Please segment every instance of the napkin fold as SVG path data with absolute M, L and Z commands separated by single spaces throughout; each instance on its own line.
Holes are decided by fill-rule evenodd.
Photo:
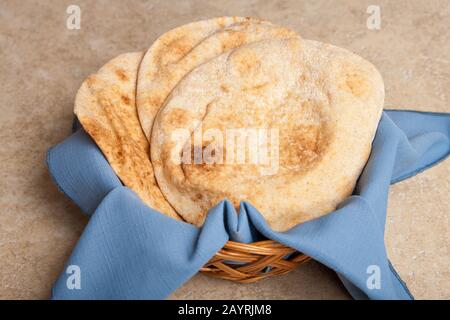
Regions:
M 372 148 L 371 154 L 352 196 L 345 200 L 334 212 L 299 225 L 285 232 L 276 232 L 270 229 L 257 209 L 248 203 L 243 202 L 238 215 L 229 201 L 224 200 L 211 209 L 203 227 L 199 228 L 186 223 L 174 220 L 146 206 L 131 190 L 123 186 L 96 145 L 82 129 L 48 151 L 47 164 L 52 177 L 60 190 L 75 202 L 91 218 L 52 290 L 52 299 L 163 299 L 194 275 L 229 240 L 249 243 L 266 238 L 272 239 L 303 252 L 336 272 L 355 299 L 412 299 L 411 294 L 388 260 L 384 242 L 387 201 L 389 185 L 412 176 L 446 158 L 450 152 L 450 114 L 390 110 L 383 113 Z

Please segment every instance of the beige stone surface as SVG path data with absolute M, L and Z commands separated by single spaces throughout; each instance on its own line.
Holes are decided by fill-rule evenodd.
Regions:
M 69 135 L 75 94 L 83 79 L 113 57 L 121 53 L 145 49 L 161 33 L 173 27 L 194 20 L 223 15 L 253 15 L 294 28 L 306 38 L 329 42 L 352 50 L 375 64 L 383 75 L 386 87 L 386 107 L 445 112 L 450 112 L 449 98 L 450 78 L 450 6 L 447 0 L 415 1 L 301 1 L 297 0 L 202 1 L 106 1 L 30 1 L 1 0 L 0 5 L 0 225 L 0 298 L 25 299 L 48 299 L 51 287 L 87 222 L 77 207 L 57 191 L 50 179 L 44 162 L 46 150 Z M 417 298 L 450 298 L 449 249 L 450 245 L 449 200 L 450 161 L 449 159 L 424 173 L 393 186 L 390 193 L 387 229 L 388 252 L 394 264 Z M 336 276 L 318 263 L 312 262 L 285 276 L 250 285 L 240 285 L 197 275 L 169 298 L 274 299 L 349 298 Z M 66 30 L 66 7 L 70 4 L 79 4 L 82 11 L 81 30 Z M 380 5 L 382 18 L 381 30 L 375 31 L 366 29 L 367 7 L 370 3 Z

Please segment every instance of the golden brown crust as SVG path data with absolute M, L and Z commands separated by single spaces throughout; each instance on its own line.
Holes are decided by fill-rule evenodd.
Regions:
M 88 77 L 81 86 L 77 94 L 75 102 L 75 112 L 83 127 L 94 140 L 99 147 L 118 176 L 126 186 L 132 189 L 149 206 L 177 220 L 181 219 L 166 200 L 159 189 L 155 179 L 152 166 L 149 157 L 149 145 L 140 126 L 135 103 L 135 94 L 137 70 L 144 53 L 127 53 L 112 59 L 95 74 Z

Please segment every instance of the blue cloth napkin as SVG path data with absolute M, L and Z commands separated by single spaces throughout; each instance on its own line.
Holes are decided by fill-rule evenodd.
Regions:
M 148 207 L 129 189 L 123 186 L 95 144 L 85 132 L 81 129 L 61 143 L 50 149 L 47 156 L 47 163 L 52 176 L 61 191 L 73 200 L 91 218 L 52 290 L 52 299 L 163 299 L 194 275 L 229 239 L 242 242 L 250 242 L 264 238 L 272 239 L 303 252 L 336 272 L 355 299 L 412 299 L 411 294 L 388 260 L 384 242 L 384 234 L 389 184 L 408 178 L 446 158 L 450 151 L 450 115 L 409 111 L 385 111 L 380 122 L 370 158 L 358 182 L 353 195 L 344 201 L 335 212 L 299 225 L 283 233 L 272 231 L 257 210 L 248 203 L 243 203 L 238 215 L 229 201 L 223 201 L 211 209 L 202 228 L 174 220 Z

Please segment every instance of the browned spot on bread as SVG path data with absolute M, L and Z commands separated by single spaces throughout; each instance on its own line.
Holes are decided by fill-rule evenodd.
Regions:
M 202 200 L 203 198 L 202 194 L 198 193 L 197 193 L 194 198 L 196 198 L 193 200 Z
M 90 75 L 85 81 L 88 87 L 92 87 L 96 81 L 95 75 Z
M 371 85 L 368 80 L 366 76 L 364 75 L 364 71 L 356 69 L 352 66 L 347 65 L 343 67 L 343 69 L 339 87 L 344 90 L 349 91 L 355 96 L 360 98 L 369 96 L 372 92 Z
M 175 30 L 171 32 L 170 31 L 170 35 L 164 36 L 161 40 L 161 48 L 164 48 L 164 50 L 159 50 L 155 53 L 154 57 L 155 63 L 161 67 L 166 66 L 182 59 L 187 53 L 191 51 L 194 45 L 193 40 L 191 34 L 187 33 L 186 30 Z M 156 72 L 159 73 L 160 69 Z
M 130 105 L 130 103 L 131 101 L 129 97 L 125 95 L 121 95 L 121 99 L 123 102 L 124 103 L 128 105 Z
M 222 50 L 223 52 L 233 48 L 235 48 L 245 43 L 247 36 L 244 32 L 240 31 L 237 31 L 229 30 L 227 34 L 229 37 L 224 39 L 222 42 Z
M 188 37 L 184 36 L 179 37 L 172 41 L 167 45 L 167 49 L 166 52 L 172 52 L 176 54 L 181 56 L 187 53 L 192 49 L 192 45 L 191 42 Z
M 244 86 L 243 91 L 249 91 L 253 93 L 257 93 L 265 90 L 263 89 L 265 88 L 270 84 L 266 82 L 266 83 L 259 84 L 251 87 L 245 87 Z
M 233 55 L 233 58 L 232 56 L 234 66 L 239 73 L 244 76 L 248 76 L 256 70 L 257 70 L 261 63 L 261 62 L 257 55 L 251 50 L 247 50 L 241 49 L 240 51 Z
M 282 133 L 282 138 L 284 138 L 281 156 L 281 164 L 291 167 L 297 167 L 301 170 L 307 170 L 316 161 L 322 150 L 320 150 L 318 146 L 321 135 L 321 126 L 311 125 L 295 125 L 287 128 Z M 294 136 L 290 134 L 295 133 Z
M 125 71 L 121 69 L 116 69 L 116 71 L 115 72 L 119 79 L 123 81 L 127 81 L 129 79 Z
M 276 28 L 275 34 L 279 37 L 296 36 L 296 33 L 290 29 L 286 28 L 278 28 L 277 30 Z
M 219 28 L 224 29 L 226 26 L 226 22 L 224 17 L 222 17 L 217 20 L 217 21 Z
M 150 105 L 154 106 L 158 106 L 162 104 L 163 102 L 163 101 L 162 97 L 157 95 L 153 95 L 147 99 L 147 103 Z
M 186 125 L 188 122 L 188 111 L 184 109 L 176 108 L 169 114 L 169 118 L 168 119 L 170 124 L 181 124 Z
M 366 79 L 364 77 L 357 73 L 352 73 L 354 74 L 348 74 L 346 79 L 346 83 L 349 88 L 354 95 L 359 97 L 367 95 L 369 92 L 370 88 L 368 84 Z

